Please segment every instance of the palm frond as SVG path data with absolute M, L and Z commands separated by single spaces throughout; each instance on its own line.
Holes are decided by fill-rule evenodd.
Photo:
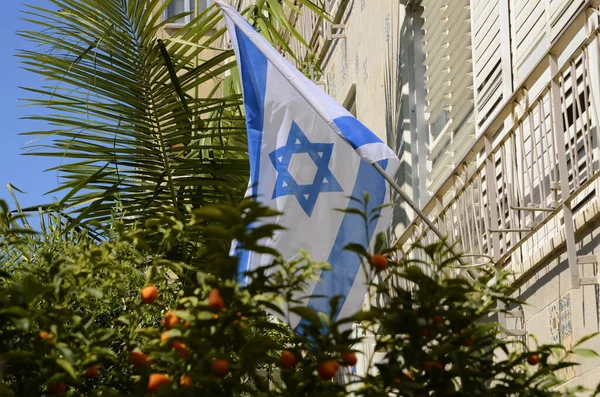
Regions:
M 124 210 L 126 222 L 137 222 L 152 218 L 157 212 L 170 213 L 182 221 L 190 207 L 241 198 L 249 177 L 242 99 L 232 51 L 227 49 L 221 14 L 215 5 L 194 18 L 171 39 L 161 40 L 163 29 L 169 21 L 162 18 L 167 3 L 160 0 L 52 0 L 58 11 L 29 6 L 25 16 L 33 28 L 19 34 L 39 46 L 37 51 L 23 51 L 18 54 L 25 68 L 45 78 L 45 86 L 26 89 L 29 94 L 28 103 L 47 109 L 28 118 L 48 123 L 49 130 L 26 133 L 37 137 L 37 143 L 28 154 L 55 157 L 62 162 L 54 170 L 59 173 L 61 183 L 55 192 L 67 192 L 57 207 L 71 217 L 73 225 L 91 223 L 98 225 L 109 222 L 116 203 Z M 286 15 L 306 4 L 309 10 L 321 9 L 311 0 L 301 0 L 294 3 L 269 0 L 246 9 L 252 16 L 252 22 L 285 51 L 290 51 L 280 33 L 281 29 L 291 29 L 294 37 L 301 37 L 289 23 Z

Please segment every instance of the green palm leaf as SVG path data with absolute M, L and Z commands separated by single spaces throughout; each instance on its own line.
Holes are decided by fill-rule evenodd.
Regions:
M 183 220 L 189 209 L 212 203 L 239 199 L 245 190 L 249 173 L 242 98 L 232 51 L 225 48 L 225 33 L 218 8 L 213 6 L 195 18 L 172 38 L 161 40 L 163 29 L 170 20 L 163 20 L 162 16 L 168 3 L 161 0 L 52 0 L 58 11 L 29 6 L 25 14 L 33 29 L 19 33 L 39 47 L 37 51 L 23 51 L 18 54 L 25 68 L 43 77 L 46 83 L 41 87 L 25 88 L 29 93 L 28 103 L 46 109 L 28 118 L 47 123 L 49 130 L 28 132 L 37 142 L 27 154 L 56 157 L 62 162 L 52 170 L 60 174 L 60 186 L 51 193 L 65 192 L 64 198 L 55 206 L 70 218 L 72 225 L 91 223 L 100 226 L 111 220 L 116 203 L 122 208 L 126 222 L 139 222 L 152 218 L 159 212 Z M 310 12 L 323 12 L 312 0 L 289 2 L 270 0 L 249 7 L 244 12 L 252 17 L 251 22 L 284 51 L 291 51 L 281 32 L 291 30 L 292 37 L 301 38 L 288 21 L 289 13 L 300 11 L 305 4 Z

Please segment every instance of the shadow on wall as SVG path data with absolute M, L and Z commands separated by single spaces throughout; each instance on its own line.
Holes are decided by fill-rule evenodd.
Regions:
M 555 257 L 547 260 L 541 265 L 540 269 L 550 268 L 540 275 L 541 272 L 537 272 L 532 278 L 532 283 L 528 285 L 522 285 L 518 291 L 518 299 L 525 301 L 529 301 L 533 295 L 539 292 L 541 288 L 545 287 L 550 281 L 556 277 L 559 277 L 561 272 L 568 270 L 568 264 L 565 256 L 563 259 L 565 251 L 564 249 L 560 251 L 559 257 L 561 258 L 558 264 L 552 263 L 555 261 Z
M 578 239 L 580 241 L 577 247 L 579 256 L 584 256 L 598 254 L 598 251 L 594 252 L 596 247 L 600 247 L 600 223 L 595 223 L 594 225 L 589 227 L 590 233 Z M 597 285 L 593 285 L 595 301 L 590 303 L 586 300 L 587 296 L 586 294 L 582 294 L 583 298 L 581 303 L 582 305 L 582 312 L 584 313 L 589 310 L 595 310 L 596 316 L 596 321 L 597 329 L 600 330 L 600 286 L 596 284 Z M 591 277 L 599 274 L 600 268 L 600 264 L 587 265 L 580 266 L 580 277 Z M 586 316 L 583 316 L 584 327 L 586 327 Z M 586 242 L 586 237 L 590 237 L 590 240 Z
M 401 165 L 395 177 L 396 182 L 403 187 L 413 185 L 412 166 L 410 159 L 411 148 L 410 143 L 406 142 L 405 135 L 409 138 L 411 133 L 410 125 L 409 92 L 409 67 L 407 63 L 410 58 L 408 52 L 408 45 L 404 45 L 407 37 L 409 28 L 407 18 L 403 18 L 403 21 L 396 36 L 400 39 L 396 42 L 392 39 L 388 41 L 388 45 L 384 70 L 384 97 L 386 109 L 386 137 L 388 145 L 396 152 L 401 161 Z M 397 193 L 392 192 L 392 203 L 394 203 L 392 224 L 396 225 L 400 224 L 407 225 L 410 221 L 408 214 Z M 398 7 L 397 21 L 401 18 L 400 7 Z
M 548 285 L 554 278 L 560 277 L 561 273 L 570 271 L 566 255 L 566 248 L 562 248 L 559 253 L 547 260 L 541 265 L 541 269 L 547 268 L 547 271 L 537 272 L 533 277 L 529 285 L 520 287 L 518 298 L 524 301 L 530 301 L 536 293 L 541 293 L 544 287 Z M 576 236 L 577 244 L 577 256 L 593 255 L 596 247 L 600 246 L 600 224 L 596 224 L 588 230 L 593 230 L 586 235 L 586 234 Z M 596 329 L 600 329 L 600 287 L 597 285 L 593 285 L 594 291 L 593 298 L 590 302 L 590 295 L 586 294 L 582 294 L 581 307 L 581 312 L 585 313 L 591 310 L 595 311 Z M 593 267 L 579 266 L 580 277 L 589 277 L 599 272 L 598 265 L 594 263 Z M 566 285 L 559 285 L 559 290 L 557 294 L 557 299 L 559 299 L 569 291 L 570 286 Z M 586 324 L 586 316 L 583 316 L 583 327 L 594 326 L 594 324 Z M 555 263 L 557 256 L 559 259 L 559 263 Z M 583 288 L 591 288 L 589 287 L 580 287 Z

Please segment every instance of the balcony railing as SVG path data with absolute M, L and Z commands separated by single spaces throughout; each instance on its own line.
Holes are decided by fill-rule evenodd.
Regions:
M 547 52 L 529 74 L 516 87 L 512 96 L 504 101 L 479 129 L 479 134 L 470 151 L 453 163 L 457 166 L 436 191 L 423 210 L 470 261 L 476 264 L 489 258 L 499 267 L 511 266 L 522 282 L 547 255 L 566 248 L 574 287 L 581 285 L 577 263 L 585 262 L 585 258 L 578 258 L 574 235 L 596 214 L 592 209 L 600 187 L 598 180 L 600 165 L 598 118 L 600 101 L 600 73 L 597 69 L 599 25 L 595 1 L 588 0 L 583 4 L 549 46 Z M 331 23 L 320 19 L 310 12 L 305 12 L 294 21 L 318 60 L 322 62 L 327 56 L 329 50 Z M 436 239 L 419 218 L 415 219 L 400 235 L 396 246 L 402 255 L 417 255 L 412 250 L 413 242 Z M 334 16 L 333 24 L 346 12 L 347 0 L 327 0 L 327 10 Z M 303 55 L 306 50 L 292 37 L 289 44 Z M 590 53 L 597 57 L 591 62 Z
M 580 285 L 575 235 L 591 213 L 584 215 L 597 197 L 600 186 L 597 181 L 600 165 L 598 118 L 600 87 L 597 58 L 590 62 L 590 53 L 598 54 L 598 20 L 584 8 L 576 16 L 573 21 L 511 98 L 503 105 L 483 128 L 473 147 L 425 206 L 424 211 L 448 237 L 449 241 L 457 246 L 457 251 L 469 254 L 468 260 L 477 263 L 479 258 L 492 258 L 497 267 L 511 265 L 518 275 L 524 276 L 549 253 L 566 247 L 575 288 Z M 415 219 L 400 236 L 396 248 L 405 255 L 417 255 L 411 251 L 413 242 L 433 240 L 434 236 L 419 219 Z M 577 33 L 587 29 L 587 35 L 575 49 Z M 540 81 L 545 77 L 546 84 L 540 88 Z

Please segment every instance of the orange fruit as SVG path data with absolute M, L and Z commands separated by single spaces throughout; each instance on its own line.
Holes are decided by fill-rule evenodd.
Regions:
M 527 362 L 531 365 L 538 365 L 541 360 L 541 358 L 539 354 L 531 354 L 527 356 Z
M 224 377 L 230 372 L 229 363 L 227 360 L 223 359 L 217 359 L 212 362 L 211 367 L 212 374 L 218 377 Z
M 128 359 L 129 363 L 133 364 L 134 366 L 139 367 L 146 365 L 150 365 L 152 362 L 148 355 L 142 352 L 139 352 L 133 351 L 129 353 Z
M 443 369 L 443 365 L 440 363 L 436 361 L 429 361 L 424 363 L 424 368 L 426 372 L 430 373 L 435 370 L 440 371 L 444 370 Z
M 41 339 L 45 341 L 49 344 L 54 344 L 54 338 L 52 334 L 46 331 L 40 331 L 39 335 Z
M 209 294 L 208 299 L 208 305 L 212 308 L 218 312 L 220 312 L 225 306 L 224 300 L 223 299 L 220 295 L 219 291 L 217 288 L 213 288 Z
M 388 260 L 384 255 L 378 254 L 376 254 L 371 257 L 370 262 L 371 266 L 377 270 L 379 271 L 382 270 L 386 269 L 388 266 Z
M 191 386 L 193 382 L 192 383 L 192 379 L 190 375 L 186 374 L 187 375 L 182 375 L 180 378 L 179 385 L 183 387 L 187 386 Z
M 173 341 L 171 345 L 172 347 L 177 353 L 180 357 L 181 358 L 183 358 L 188 355 L 189 351 L 186 345 L 179 341 Z
M 297 360 L 295 355 L 290 351 L 288 350 L 284 350 L 281 354 L 279 361 L 279 366 L 283 369 L 289 369 L 293 368 L 297 364 Z
M 174 314 L 172 310 L 168 310 L 165 314 L 163 318 L 162 322 L 166 329 L 170 329 L 177 325 L 179 322 L 179 318 Z
M 444 320 L 442 316 L 436 315 L 431 317 L 432 324 L 435 325 L 443 322 Z
M 86 372 L 86 376 L 89 378 L 95 378 L 97 377 L 99 373 L 98 367 L 97 365 L 93 365 L 87 369 Z
M 170 337 L 169 333 L 165 331 L 161 335 L 160 340 L 164 342 L 165 341 L 169 339 Z
M 160 387 L 170 382 L 171 380 L 169 376 L 165 374 L 158 373 L 154 373 L 150 375 L 148 383 L 148 392 L 152 393 L 153 392 L 155 391 Z
M 346 352 L 341 354 L 341 357 L 343 361 L 344 365 L 351 366 L 352 366 L 356 365 L 357 361 L 357 357 L 355 353 L 353 352 Z
M 335 360 L 331 359 L 322 362 L 319 366 L 317 370 L 319 377 L 324 380 L 331 380 L 336 374 L 339 368 L 339 363 Z
M 52 395 L 56 395 L 65 393 L 67 388 L 66 387 L 65 383 L 61 381 L 61 382 L 49 385 L 48 388 L 48 393 Z
M 151 285 L 152 286 L 147 286 L 142 289 L 141 292 L 141 299 L 144 304 L 150 304 L 154 303 L 157 299 L 159 294 L 158 290 L 155 286 Z

